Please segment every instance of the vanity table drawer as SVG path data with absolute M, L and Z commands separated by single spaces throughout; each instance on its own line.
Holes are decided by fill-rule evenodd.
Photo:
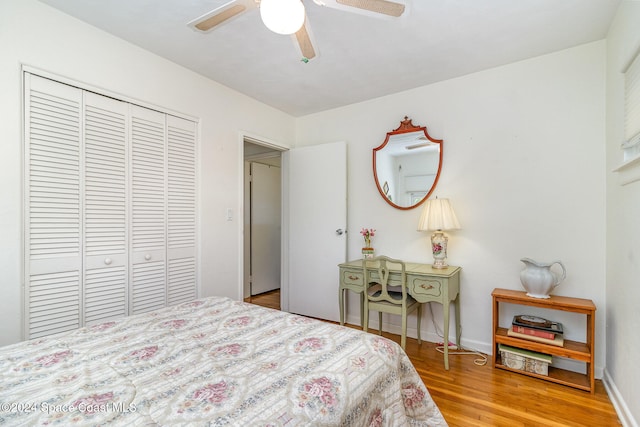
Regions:
M 409 286 L 412 291 L 411 293 L 417 296 L 422 295 L 426 296 L 439 297 L 442 295 L 443 284 L 441 279 L 424 278 L 414 277 L 410 277 L 408 281 L 409 281 Z
M 363 272 L 355 270 L 344 270 L 340 273 L 342 273 L 342 277 L 341 282 L 345 285 L 353 285 L 363 287 Z

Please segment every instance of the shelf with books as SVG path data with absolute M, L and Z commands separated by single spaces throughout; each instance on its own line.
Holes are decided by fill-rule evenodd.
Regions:
M 526 292 L 495 288 L 492 293 L 493 301 L 493 355 L 494 367 L 508 370 L 581 389 L 587 391 L 594 392 L 594 348 L 595 306 L 591 300 L 552 296 L 548 299 L 539 299 L 526 296 Z M 508 328 L 499 326 L 499 315 L 500 303 L 524 305 L 584 314 L 586 315 L 586 342 L 582 342 L 565 339 L 562 346 L 534 341 L 528 337 L 524 338 L 508 335 Z M 549 366 L 548 376 L 512 369 L 502 363 L 498 349 L 499 344 L 515 347 L 559 357 L 571 359 L 586 363 L 586 375 Z

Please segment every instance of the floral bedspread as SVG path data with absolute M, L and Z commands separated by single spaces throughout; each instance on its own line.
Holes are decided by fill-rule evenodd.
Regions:
M 208 298 L 146 314 L 133 316 L 67 333 L 0 348 L 0 425 L 137 425 L 288 426 L 403 426 L 407 425 L 446 426 L 444 419 L 408 358 L 398 345 L 382 337 L 324 322 L 218 297 Z

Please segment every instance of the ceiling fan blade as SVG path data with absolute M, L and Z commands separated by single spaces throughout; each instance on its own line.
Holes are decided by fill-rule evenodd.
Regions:
M 394 17 L 399 17 L 405 12 L 405 5 L 403 4 L 385 0 L 336 0 L 336 2 L 343 5 L 357 8 Z
M 410 0 L 398 0 L 394 1 L 388 0 L 312 0 L 317 5 L 371 17 L 378 19 L 389 20 L 394 20 L 403 19 L 408 15 L 410 4 Z
M 196 30 L 203 32 L 207 32 L 224 23 L 230 19 L 245 12 L 248 8 L 257 7 L 255 0 L 233 0 L 195 19 L 188 23 L 189 26 Z
M 301 52 L 304 61 L 306 62 L 316 57 L 316 53 L 310 37 L 309 32 L 307 29 L 307 21 L 305 18 L 305 22 L 301 28 L 295 33 L 295 37 Z

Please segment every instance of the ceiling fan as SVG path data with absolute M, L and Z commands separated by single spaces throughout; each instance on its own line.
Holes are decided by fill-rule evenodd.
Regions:
M 302 61 L 307 62 L 317 56 L 317 52 L 311 40 L 309 23 L 301 0 L 233 0 L 189 22 L 188 26 L 199 32 L 208 32 L 242 14 L 255 9 L 260 9 L 261 16 L 264 24 L 271 30 L 280 34 L 293 34 L 302 54 Z M 347 11 L 394 18 L 400 17 L 405 11 L 405 4 L 388 0 L 313 0 L 314 4 Z M 280 18 L 287 13 L 273 9 L 287 4 L 293 9 L 292 13 L 299 22 L 293 23 L 291 28 L 285 28 L 271 23 L 271 18 Z

